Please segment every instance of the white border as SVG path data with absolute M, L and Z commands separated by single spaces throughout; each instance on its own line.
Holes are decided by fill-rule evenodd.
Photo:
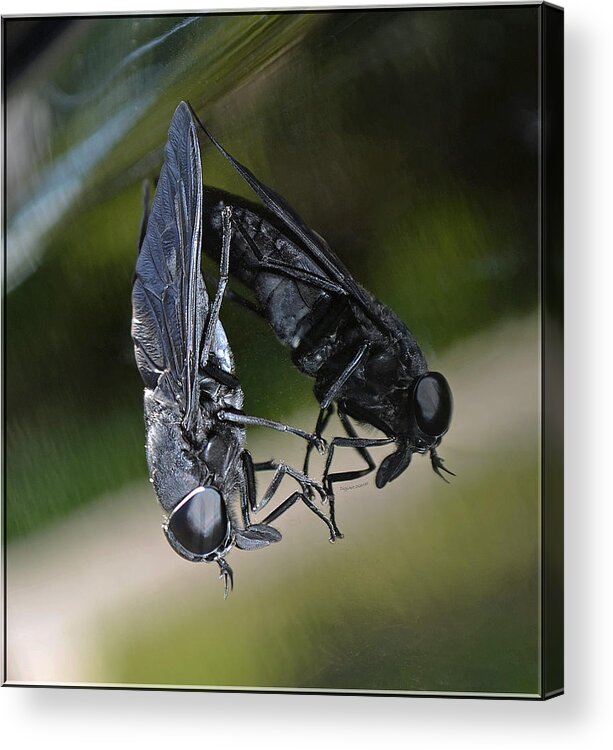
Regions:
M 612 5 L 609 0 L 570 0 L 566 1 L 566 214 L 567 470 L 566 552 L 567 640 L 566 696 L 545 703 L 514 701 L 381 699 L 364 697 L 150 692 L 10 688 L 0 689 L 0 735 L 6 747 L 103 748 L 132 744 L 151 750 L 190 747 L 234 747 L 324 750 L 334 746 L 356 749 L 394 746 L 419 749 L 490 750 L 602 748 L 612 745 L 609 681 L 613 668 L 613 613 L 611 587 L 613 564 L 613 504 L 609 463 L 613 455 L 612 432 L 611 345 L 613 337 L 613 240 L 612 236 L 613 106 L 610 90 L 613 74 Z M 120 3 L 36 3 L 26 0 L 22 4 L 2 2 L 0 13 L 90 12 L 117 9 Z M 156 10 L 170 4 L 132 0 L 128 7 L 138 10 Z M 181 9 L 203 9 L 206 4 L 181 1 Z M 233 7 L 262 7 L 244 0 Z

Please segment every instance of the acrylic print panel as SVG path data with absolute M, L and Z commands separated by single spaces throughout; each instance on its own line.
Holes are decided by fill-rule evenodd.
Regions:
M 6 144 L 5 432 L 6 676 L 7 684 L 151 686 L 223 689 L 542 697 L 561 691 L 561 371 L 561 12 L 536 4 L 326 12 L 4 19 Z M 321 406 L 323 440 L 305 468 L 306 437 L 244 421 L 251 415 L 314 434 Z M 257 494 L 253 495 L 249 457 L 257 464 L 273 460 L 289 467 L 265 509 L 257 506 L 276 472 L 256 470 Z M 216 293 L 224 249 L 230 253 L 226 296 Z M 225 158 L 195 118 L 250 172 Z M 143 388 L 148 388 L 147 427 L 143 419 Z

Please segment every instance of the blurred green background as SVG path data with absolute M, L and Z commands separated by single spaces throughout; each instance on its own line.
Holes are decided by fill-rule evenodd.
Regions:
M 539 691 L 538 488 L 538 40 L 536 7 L 110 18 L 6 20 L 7 255 L 6 272 L 6 481 L 8 676 L 14 681 L 520 693 Z M 159 529 L 161 515 L 148 482 L 143 448 L 142 385 L 134 364 L 130 336 L 130 291 L 142 205 L 141 183 L 159 172 L 169 120 L 181 99 L 187 99 L 231 152 L 284 197 L 331 245 L 360 282 L 403 317 L 418 339 L 432 368 L 446 372 L 455 395 L 454 421 L 440 451 L 458 477 L 447 487 L 419 460 L 396 482 L 379 492 L 371 479 L 339 495 L 338 517 L 347 538 L 329 546 L 324 527 L 301 508 L 278 523 L 285 540 L 267 551 L 230 555 L 238 586 L 225 604 L 214 566 L 194 566 L 173 556 Z M 318 412 L 309 381 L 295 371 L 267 327 L 228 302 L 221 311 L 246 396 L 246 411 L 312 428 Z M 208 143 L 203 143 L 204 183 L 253 197 Z M 255 430 L 248 435 L 250 451 L 263 460 L 272 456 L 300 464 L 302 446 Z M 355 466 L 353 455 L 338 456 L 340 465 Z M 34 30 L 41 50 L 31 53 Z

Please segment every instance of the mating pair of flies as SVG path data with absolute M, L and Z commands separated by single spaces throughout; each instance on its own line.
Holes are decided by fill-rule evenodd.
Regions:
M 225 557 L 234 546 L 247 551 L 264 547 L 282 539 L 271 523 L 300 500 L 326 524 L 332 542 L 341 535 L 335 521 L 334 483 L 358 478 L 376 470 L 376 487 L 381 488 L 405 471 L 415 453 L 429 454 L 434 472 L 448 471 L 436 451 L 451 422 L 452 398 L 448 383 L 442 374 L 430 371 L 415 338 L 402 321 L 356 281 L 324 240 L 307 226 L 279 195 L 264 185 L 221 146 L 183 101 L 173 115 L 153 204 L 144 213 L 132 295 L 133 307 L 132 334 L 137 365 L 145 385 L 146 456 L 155 493 L 168 516 L 162 529 L 176 553 L 193 562 L 217 562 L 227 595 L 234 578 Z M 314 433 L 243 413 L 244 394 L 235 373 L 233 354 L 219 317 L 224 297 L 232 298 L 266 320 L 281 343 L 289 348 L 294 366 L 315 380 L 314 391 L 320 409 Z M 274 461 L 255 463 L 246 447 L 245 428 L 254 425 L 280 430 L 306 440 L 307 446 L 302 470 Z M 201 159 L 196 123 L 256 194 L 261 206 L 226 193 L 203 187 Z M 354 448 L 367 465 L 362 469 L 332 473 L 335 448 Z M 296 490 L 258 523 L 252 519 L 270 503 L 286 474 L 296 482 Z M 202 248 L 219 262 L 219 276 L 207 293 L 201 267 Z M 309 459 L 313 449 L 327 454 L 321 483 L 309 477 Z M 325 442 L 321 436 L 335 410 L 345 433 Z M 226 288 L 231 274 L 251 290 L 255 303 Z M 384 438 L 358 437 L 352 419 L 379 429 Z M 368 449 L 390 444 L 394 450 L 377 466 Z M 256 473 L 272 471 L 272 478 L 260 499 L 256 492 Z M 317 501 L 328 502 L 329 515 L 322 513 Z

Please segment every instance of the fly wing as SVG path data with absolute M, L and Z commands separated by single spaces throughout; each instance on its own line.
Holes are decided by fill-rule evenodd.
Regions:
M 197 384 L 201 338 L 209 303 L 200 269 L 202 228 L 202 175 L 199 145 L 190 109 L 182 102 L 174 113 L 169 129 L 164 162 L 160 175 L 137 261 L 132 295 L 133 309 L 132 332 L 138 369 L 147 387 L 157 388 L 159 397 L 177 405 L 181 409 L 183 427 L 188 430 L 193 427 L 198 407 Z
M 311 260 L 315 262 L 322 271 L 322 275 L 334 281 L 339 286 L 360 305 L 368 316 L 372 318 L 372 301 L 362 288 L 356 282 L 349 271 L 329 247 L 325 240 L 307 226 L 298 215 L 279 194 L 262 183 L 250 170 L 235 159 L 214 137 L 202 123 L 199 119 L 198 121 L 202 129 L 218 150 L 256 193 L 266 208 L 270 211 L 290 229 L 302 243 Z M 378 324 L 376 318 L 374 322 Z

